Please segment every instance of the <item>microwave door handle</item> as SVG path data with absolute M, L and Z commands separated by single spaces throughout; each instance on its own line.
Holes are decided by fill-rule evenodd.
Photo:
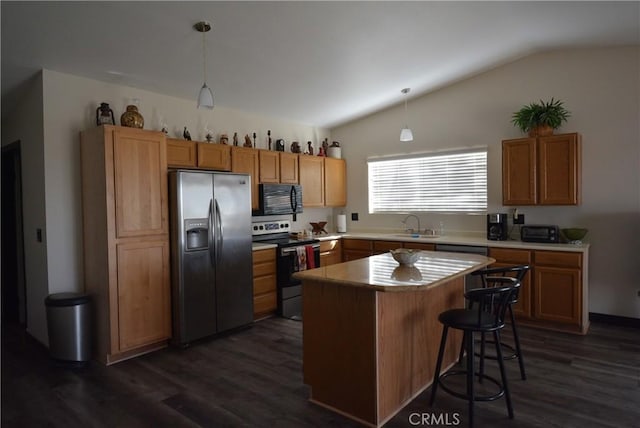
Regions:
M 216 261 L 220 259 L 223 249 L 223 243 L 224 239 L 222 222 L 220 208 L 217 199 L 214 199 L 215 205 L 215 210 L 216 238 Z
M 293 214 L 294 213 L 296 212 L 297 202 L 297 198 L 295 186 L 291 186 L 290 193 L 290 203 Z
M 212 198 L 210 201 L 208 215 L 208 247 L 211 266 L 215 266 L 215 256 L 214 235 L 214 231 L 213 204 L 214 200 Z

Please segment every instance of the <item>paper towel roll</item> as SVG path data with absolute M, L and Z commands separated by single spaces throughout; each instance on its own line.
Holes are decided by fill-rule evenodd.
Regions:
M 344 214 L 339 214 L 338 216 L 337 214 L 336 224 L 336 228 L 338 233 L 345 233 L 346 231 L 346 215 Z

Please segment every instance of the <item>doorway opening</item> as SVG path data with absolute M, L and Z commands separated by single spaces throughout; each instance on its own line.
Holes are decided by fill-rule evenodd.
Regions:
M 24 252 L 21 167 L 21 145 L 19 140 L 1 148 L 1 157 L 1 237 L 1 258 L 2 268 L 1 272 L 2 324 L 20 324 L 26 327 L 26 288 L 24 262 Z

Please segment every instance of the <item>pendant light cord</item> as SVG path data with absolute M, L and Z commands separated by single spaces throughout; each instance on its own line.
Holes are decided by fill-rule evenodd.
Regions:
M 408 128 L 408 117 L 407 100 L 407 95 L 405 92 L 405 127 Z
M 205 39 L 206 35 L 206 31 L 204 31 L 202 32 L 203 38 L 203 57 L 204 61 L 203 72 L 203 81 L 206 86 L 206 68 L 207 64 L 206 57 L 206 43 Z

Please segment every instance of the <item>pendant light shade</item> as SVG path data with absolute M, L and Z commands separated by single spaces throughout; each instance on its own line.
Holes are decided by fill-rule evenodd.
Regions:
M 407 127 L 403 128 L 402 129 L 400 135 L 400 141 L 403 142 L 412 142 L 413 140 L 413 134 L 411 129 Z
M 413 140 L 413 135 L 412 130 L 407 126 L 409 125 L 405 125 L 401 130 L 400 137 L 400 141 L 403 142 L 412 142 Z M 401 91 L 405 96 L 405 123 L 408 123 L 407 106 L 407 95 L 410 90 L 410 88 L 405 88 Z
M 203 85 L 199 92 L 197 106 L 199 108 L 213 109 L 214 107 L 213 93 L 206 83 L 206 45 L 205 34 L 211 30 L 211 26 L 207 21 L 202 21 L 195 24 L 194 27 L 197 31 L 202 33 L 203 37 Z
M 198 97 L 198 108 L 202 108 L 213 109 L 214 105 L 213 94 L 210 88 L 205 83 L 200 90 Z

